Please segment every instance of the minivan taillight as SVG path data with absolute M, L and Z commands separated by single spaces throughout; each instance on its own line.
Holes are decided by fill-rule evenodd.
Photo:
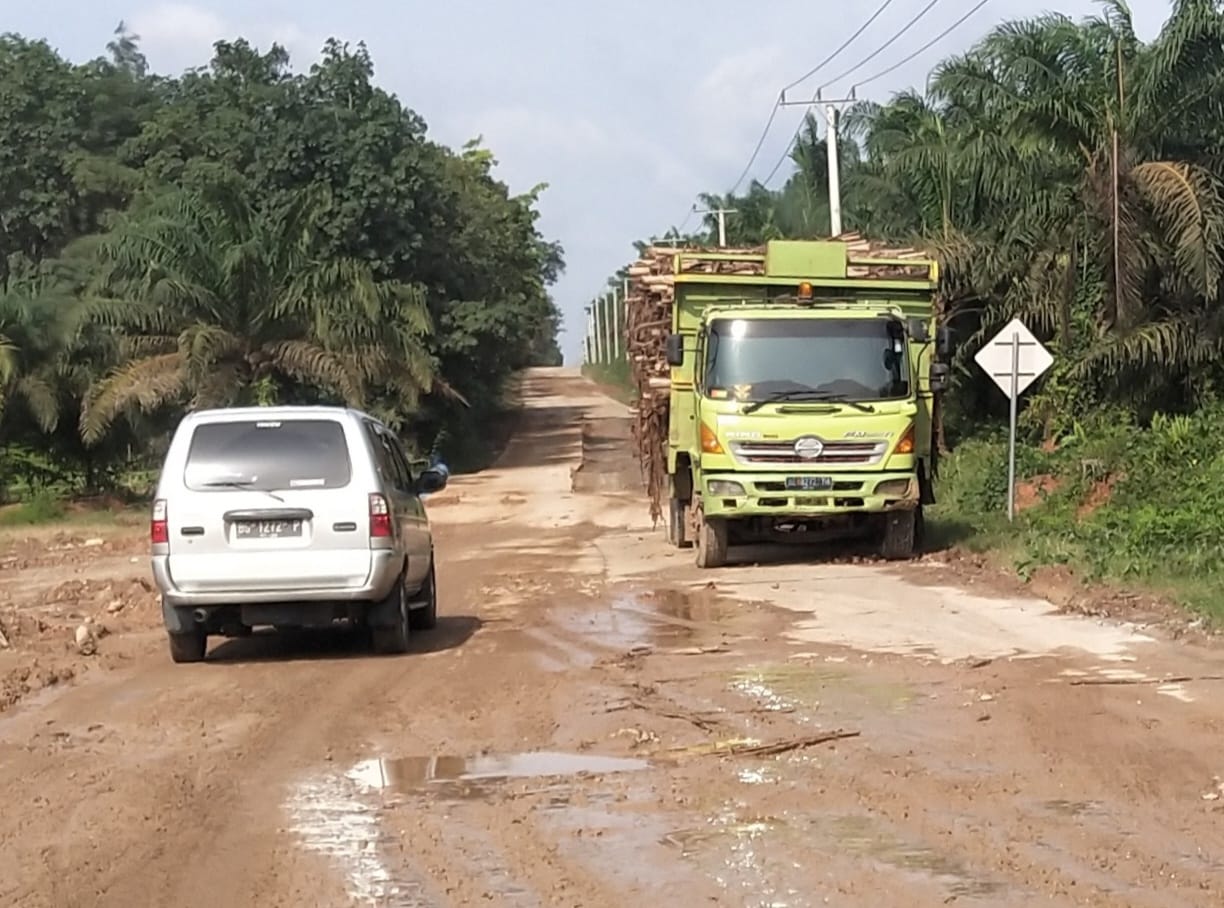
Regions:
M 390 512 L 387 500 L 382 494 L 372 492 L 369 496 L 369 530 L 371 538 L 386 538 L 392 536 Z
M 167 503 L 163 498 L 153 501 L 150 529 L 151 544 L 167 544 L 169 540 L 169 535 L 167 517 Z

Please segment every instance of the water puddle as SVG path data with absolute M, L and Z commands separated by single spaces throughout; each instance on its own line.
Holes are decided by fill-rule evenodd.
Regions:
M 824 697 L 834 690 L 840 699 L 857 695 L 873 707 L 898 712 L 908 707 L 919 695 L 905 684 L 861 680 L 843 669 L 826 665 L 801 665 L 783 664 L 740 671 L 731 675 L 729 685 L 731 689 L 756 701 L 761 708 L 770 711 L 808 713 L 819 708 Z
M 502 755 L 453 756 L 439 755 L 367 760 L 357 764 L 348 776 L 366 789 L 417 795 L 424 794 L 465 797 L 482 797 L 495 785 L 515 779 L 599 776 L 647 769 L 651 765 L 647 760 L 593 755 L 541 751 Z
M 829 855 L 864 859 L 931 880 L 943 888 L 949 899 L 989 899 L 996 902 L 1005 889 L 1002 884 L 974 875 L 956 861 L 934 849 L 905 841 L 887 831 L 879 822 L 868 816 L 799 816 L 738 818 L 730 811 L 715 816 L 704 826 L 673 831 L 662 838 L 661 843 L 677 850 L 683 858 L 700 861 L 711 859 L 734 873 L 730 878 L 740 885 L 748 881 L 786 886 L 786 870 L 768 868 L 769 855 L 781 855 L 796 847 Z M 795 894 L 788 886 L 785 892 L 767 888 L 759 891 L 776 899 Z M 772 901 L 768 904 L 787 904 L 783 901 Z
M 789 848 L 778 848 L 778 836 L 789 830 L 785 818 L 768 816 L 738 818 L 733 811 L 727 810 L 710 819 L 707 826 L 672 831 L 661 838 L 660 843 L 678 851 L 681 857 L 702 868 L 722 890 L 751 900 L 751 904 L 776 908 L 808 904 L 805 894 L 810 889 L 801 878 L 801 867 L 794 861 Z
M 845 853 L 874 860 L 903 871 L 916 873 L 936 879 L 943 884 L 949 895 L 958 898 L 985 898 L 999 894 L 1003 888 L 1002 884 L 972 875 L 957 862 L 931 848 L 906 842 L 885 831 L 876 820 L 864 816 L 843 816 L 818 825 Z
M 440 755 L 367 760 L 356 764 L 347 772 L 306 779 L 293 786 L 286 805 L 292 831 L 307 849 L 329 857 L 343 872 L 348 894 L 356 903 L 399 908 L 413 908 L 435 904 L 422 883 L 396 860 L 387 858 L 402 850 L 403 842 L 384 828 L 383 815 L 396 807 L 398 795 L 458 800 L 491 797 L 497 786 L 516 779 L 541 779 L 544 783 L 531 791 L 549 796 L 543 810 L 567 809 L 574 780 L 649 769 L 647 760 L 543 751 L 510 754 L 465 756 Z M 471 840 L 465 842 L 465 859 L 478 870 L 503 900 L 513 897 L 515 904 L 538 904 L 537 897 L 515 884 L 497 859 L 496 849 L 487 837 L 477 840 L 477 830 L 453 829 L 452 835 Z
M 385 856 L 388 843 L 380 824 L 377 806 L 369 803 L 355 784 L 345 777 L 331 777 L 301 783 L 292 790 L 287 805 L 292 830 L 307 849 L 331 859 L 343 871 L 347 895 L 358 904 L 385 906 L 389 908 L 424 908 L 432 904 L 420 882 L 393 871 Z

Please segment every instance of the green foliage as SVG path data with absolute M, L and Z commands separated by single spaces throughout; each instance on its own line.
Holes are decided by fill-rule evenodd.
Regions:
M 960 339 L 955 388 L 946 414 L 951 437 L 971 434 L 978 423 L 1004 415 L 997 396 L 969 360 L 987 337 L 1017 315 L 1057 350 L 1060 366 L 1034 404 L 1030 422 L 1053 434 L 1063 429 L 1063 413 L 1119 403 L 1142 420 L 1160 410 L 1191 410 L 1224 381 L 1224 321 L 1219 317 L 1224 263 L 1224 64 L 1224 9 L 1210 0 L 1181 0 L 1156 40 L 1140 42 L 1124 4 L 1107 2 L 1099 16 L 1078 22 L 1058 13 L 1000 24 L 966 53 L 936 66 L 925 93 L 903 91 L 884 104 L 865 101 L 850 108 L 843 119 L 842 202 L 844 226 L 876 239 L 920 244 L 943 260 L 945 314 Z M 741 197 L 702 195 L 706 208 L 731 207 L 727 233 L 732 244 L 754 245 L 775 237 L 817 237 L 829 231 L 825 146 L 810 115 L 791 149 L 793 173 L 777 191 L 754 182 Z M 708 215 L 698 240 L 714 242 L 716 221 Z
M 365 49 L 330 41 L 309 71 L 295 75 L 282 47 L 259 51 L 244 40 L 218 43 L 209 65 L 173 79 L 150 75 L 136 38 L 120 24 L 104 58 L 74 66 L 43 43 L 7 34 L 0 41 L 0 390 L 0 492 L 49 484 L 75 493 L 116 487 L 121 478 L 155 463 L 177 418 L 187 408 L 235 404 L 341 402 L 364 407 L 396 427 L 412 447 L 426 451 L 448 437 L 448 457 L 466 459 L 456 445 L 481 443 L 469 428 L 496 417 L 507 378 L 522 366 L 559 361 L 559 313 L 548 292 L 563 267 L 562 250 L 537 231 L 539 187 L 517 197 L 493 176 L 493 156 L 474 141 L 456 152 L 430 141 L 422 118 L 373 83 L 373 63 Z
M 1224 611 L 1217 599 L 1203 598 L 1204 592 L 1224 585 L 1224 513 L 1216 504 L 1224 475 L 1224 451 L 1218 443 L 1224 432 L 1224 408 L 1210 407 L 1192 415 L 1158 416 L 1145 428 L 1103 415 L 1061 437 L 1056 450 L 1050 453 L 1022 446 L 1017 473 L 1033 489 L 1038 476 L 1048 491 L 1021 510 L 1014 526 L 1006 525 L 1006 441 L 997 437 L 964 443 L 943 463 L 935 518 L 971 526 L 993 544 L 1009 549 L 1023 571 L 1042 564 L 1072 565 L 1083 577 L 1135 582 L 1172 595 L 1224 619 Z
M 52 522 L 61 519 L 65 516 L 63 501 L 53 493 L 46 490 L 39 490 L 21 503 L 8 508 L 0 509 L 0 527 L 28 526 Z

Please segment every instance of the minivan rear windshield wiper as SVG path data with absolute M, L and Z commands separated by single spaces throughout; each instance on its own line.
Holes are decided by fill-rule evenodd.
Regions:
M 847 399 L 846 395 L 813 389 L 793 389 L 791 390 L 778 392 L 746 406 L 742 411 L 745 415 L 755 412 L 767 404 L 777 402 L 789 400 L 808 400 L 837 402 L 846 404 L 867 413 L 875 412 L 874 408 L 854 400 Z
M 284 502 L 284 499 L 269 490 L 263 489 L 253 489 L 254 480 L 247 480 L 230 479 L 226 480 L 213 480 L 200 484 L 206 488 L 229 488 L 233 489 L 258 491 L 271 497 L 278 501 Z

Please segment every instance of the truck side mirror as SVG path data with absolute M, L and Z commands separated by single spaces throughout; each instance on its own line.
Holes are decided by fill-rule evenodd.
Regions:
M 945 391 L 949 385 L 950 367 L 944 363 L 932 363 L 930 367 L 930 388 L 932 392 L 937 393 Z
M 666 356 L 667 362 L 670 366 L 677 367 L 683 365 L 684 359 L 683 337 L 679 334 L 671 334 L 667 337 L 666 344 Z
M 917 343 L 928 343 L 931 339 L 926 320 L 915 318 L 908 321 L 908 330 L 911 340 Z
M 936 351 L 938 356 L 942 358 L 950 358 L 954 351 L 954 338 L 952 330 L 949 326 L 945 325 L 937 328 L 936 343 Z

